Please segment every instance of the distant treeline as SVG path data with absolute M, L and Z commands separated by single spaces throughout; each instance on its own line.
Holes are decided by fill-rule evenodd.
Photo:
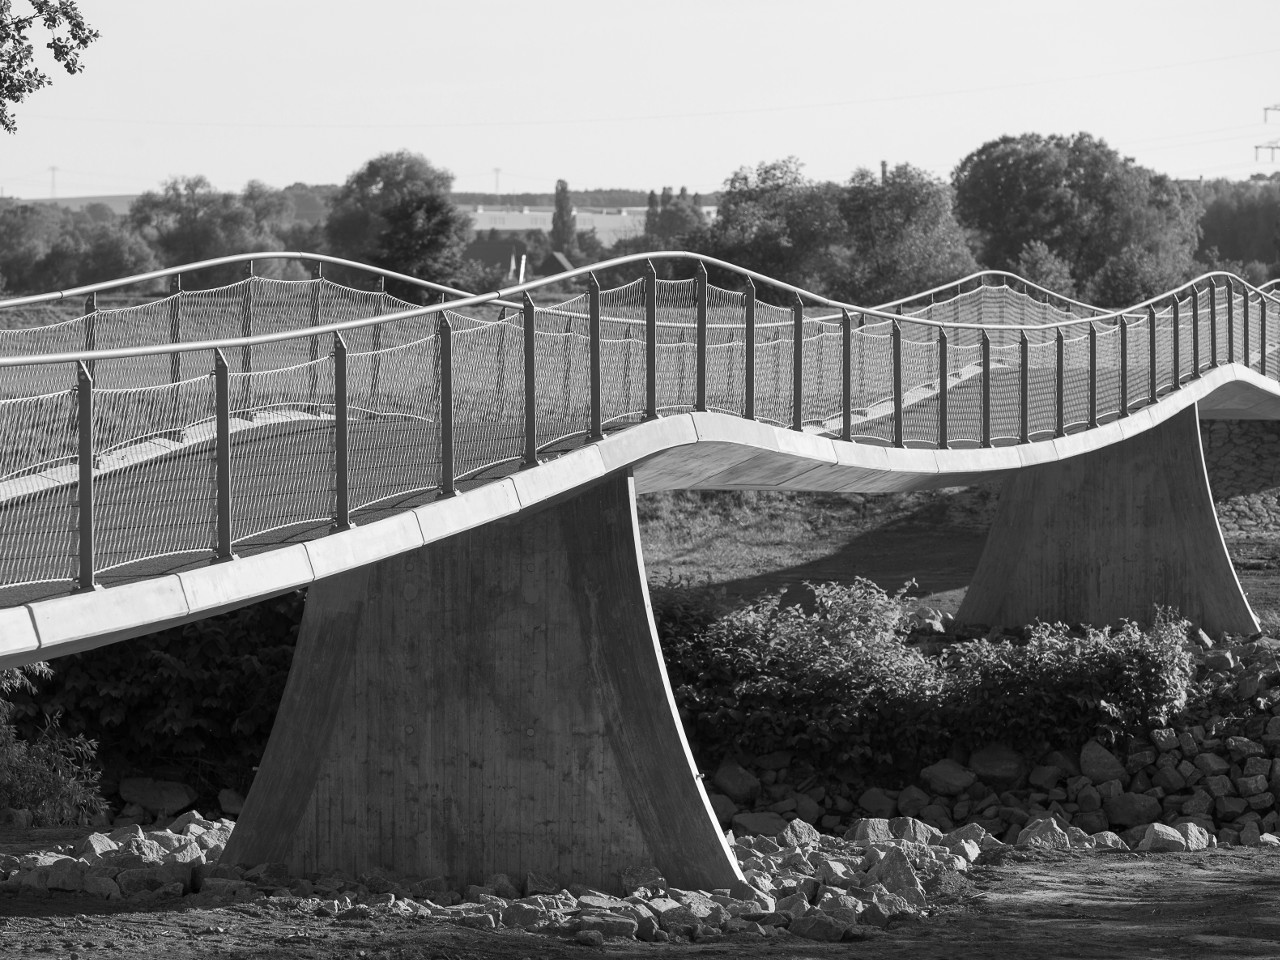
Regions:
M 559 270 L 556 252 L 575 265 L 626 253 L 672 248 L 702 252 L 853 303 L 873 304 L 943 283 L 983 267 L 1009 270 L 1059 292 L 1108 306 L 1134 303 L 1210 269 L 1228 269 L 1257 284 L 1280 274 L 1280 173 L 1237 181 L 1179 182 L 1124 158 L 1104 142 L 1084 133 L 1069 136 L 1011 135 L 986 143 L 963 159 L 946 181 L 904 163 L 878 172 L 859 168 L 845 183 L 809 180 L 794 157 L 732 172 L 719 194 L 698 197 L 682 189 L 573 191 L 561 180 L 550 194 L 451 193 L 452 176 L 408 150 L 374 157 L 339 186 L 294 184 L 281 190 L 253 181 L 238 193 L 217 191 L 201 176 L 175 178 L 136 198 L 124 216 L 99 203 L 77 210 L 0 198 L 0 292 L 22 294 L 70 287 L 168 266 L 254 250 L 296 250 L 329 253 L 468 289 L 491 290 L 508 280 L 512 251 L 533 270 Z M 491 232 L 479 245 L 466 205 L 552 206 L 551 231 Z M 593 232 L 577 230 L 574 208 L 647 206 L 644 232 L 606 247 Z M 237 274 L 207 275 L 203 282 L 225 282 Z M 709 203 L 719 211 L 709 222 L 702 211 Z

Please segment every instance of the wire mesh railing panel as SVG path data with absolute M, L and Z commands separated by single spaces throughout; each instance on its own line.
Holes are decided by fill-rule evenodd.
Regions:
M 181 382 L 138 388 L 94 390 L 95 456 L 94 488 L 97 571 L 104 571 L 143 559 L 189 553 L 210 553 L 215 543 L 216 500 L 214 422 L 214 377 L 206 376 Z M 97 369 L 104 371 L 113 361 L 100 361 Z
M 1057 428 L 1057 399 L 1058 393 L 1057 346 L 1056 338 L 1051 342 L 1029 343 L 1027 351 L 1028 389 L 1028 414 L 1027 418 L 1028 434 L 1031 440 L 1045 439 L 1055 433 Z
M 757 300 L 756 308 L 755 377 L 756 419 L 782 426 L 791 426 L 792 419 L 794 343 L 790 311 Z
M 537 446 L 541 448 L 564 438 L 588 432 L 590 428 L 590 346 L 588 337 L 571 329 L 578 323 L 574 319 L 560 315 L 545 316 L 539 311 L 536 315 L 534 346 L 535 393 L 537 416 Z M 493 401 L 510 403 L 514 414 L 513 421 L 519 424 L 523 414 L 523 387 L 520 381 L 515 391 L 506 398 Z M 556 332 L 557 327 L 565 332 Z
M 948 359 L 949 379 L 947 407 L 948 439 L 952 445 L 968 446 L 980 443 L 982 438 L 982 404 L 981 379 L 982 349 L 980 345 L 948 344 Z
M 939 439 L 939 421 L 938 388 L 940 378 L 937 341 L 918 339 L 925 331 L 919 330 L 910 339 L 905 334 L 901 342 L 901 356 L 903 391 L 903 441 L 908 444 L 924 444 L 936 446 Z
M 1063 361 L 1064 427 L 1067 431 L 1088 425 L 1090 414 L 1090 349 L 1088 336 L 1064 337 L 1063 348 Z
M 990 351 L 991 364 L 989 393 L 990 415 L 989 432 L 992 441 L 1016 441 L 1021 436 L 1022 402 L 1021 379 L 1022 374 L 1021 349 L 1019 345 L 993 346 Z
M 812 324 L 817 331 L 804 337 L 802 351 L 802 378 L 803 382 L 801 419 L 804 425 L 823 425 L 839 417 L 843 408 L 843 336 L 838 327 L 833 333 L 827 325 Z
M 1151 358 L 1152 328 L 1148 318 L 1144 317 L 1129 323 L 1127 333 L 1127 362 L 1126 367 L 1127 381 L 1126 388 L 1127 401 L 1130 411 L 1147 400 L 1150 394 L 1150 377 L 1152 370 Z
M 601 375 L 601 401 L 602 423 L 607 427 L 640 420 L 644 415 L 646 405 L 645 346 L 643 339 L 626 335 L 634 331 L 625 328 L 620 337 L 602 339 L 600 351 Z
M 440 385 L 439 335 L 431 335 L 414 342 L 367 353 L 347 354 L 349 499 L 352 513 L 408 494 L 437 489 L 441 486 Z M 455 394 L 462 390 L 455 383 Z
M 657 280 L 655 293 L 658 344 L 679 343 L 693 339 L 692 332 L 696 321 L 697 299 L 697 281 L 692 279 L 675 281 Z
M 851 383 L 852 431 L 854 436 L 875 441 L 892 442 L 894 437 L 892 418 L 893 381 L 892 372 L 892 339 L 888 323 L 860 328 L 853 333 L 851 345 Z
M 644 339 L 645 309 L 645 285 L 642 279 L 624 285 L 600 290 L 601 334 L 603 340 Z
M 1109 327 L 1105 329 L 1099 329 L 1096 338 L 1096 408 L 1099 422 L 1104 422 L 1117 416 L 1120 411 L 1120 372 L 1121 364 L 1120 333 L 1118 327 Z
M 231 527 L 233 544 L 265 532 L 307 524 L 322 523 L 334 517 L 335 497 L 334 425 L 332 407 L 334 392 L 332 356 L 280 369 L 228 374 L 231 429 Z
M 0 356 L 13 357 L 42 354 L 71 353 L 85 348 L 85 330 L 81 319 L 64 321 L 52 326 L 0 331 Z M 14 367 L 0 368 L 0 398 L 15 398 L 35 396 L 73 387 L 75 382 L 74 368 L 68 365 L 46 364 L 34 364 Z
M 75 482 L 78 472 L 77 397 L 75 391 L 67 390 L 50 395 L 0 400 L 0 554 L 0 585 L 72 581 L 76 571 L 78 511 Z

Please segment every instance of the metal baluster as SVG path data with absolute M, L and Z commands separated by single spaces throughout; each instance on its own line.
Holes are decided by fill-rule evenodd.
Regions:
M 94 496 L 93 466 L 94 462 L 94 387 L 92 375 L 86 363 L 80 361 L 77 365 L 78 457 L 78 571 L 76 593 L 98 589 L 95 581 Z
M 842 420 L 841 439 L 847 441 L 852 440 L 852 326 L 851 317 L 846 308 L 841 310 L 842 362 Z
M 990 341 L 987 332 L 983 329 L 981 343 L 982 385 L 981 390 L 981 446 L 985 448 L 991 446 L 991 418 L 990 385 L 991 364 Z
M 1126 317 L 1121 316 L 1119 321 L 1120 337 L 1120 408 L 1118 414 L 1121 418 L 1129 416 L 1128 391 L 1128 323 Z
M 370 359 L 370 398 L 369 405 L 375 413 L 380 409 L 380 376 L 381 352 L 383 345 L 383 324 L 378 324 L 371 328 L 372 349 L 373 353 Z M 377 290 L 380 312 L 384 314 L 391 312 L 390 298 L 385 289 L 385 277 L 378 275 L 377 280 Z
M 536 375 L 535 365 L 536 335 L 536 308 L 528 292 L 523 296 L 524 391 L 525 440 L 522 469 L 538 466 L 537 445 Z
M 452 350 L 452 327 L 447 317 L 441 312 L 438 326 L 440 343 L 441 465 L 440 498 L 453 497 L 456 493 L 455 480 L 454 425 Z
M 1149 403 L 1154 404 L 1157 399 L 1158 390 L 1157 369 L 1157 349 L 1156 326 L 1157 320 L 1154 305 L 1148 307 L 1149 349 Z
M 803 431 L 803 334 L 804 316 L 802 299 L 796 294 L 792 309 L 793 319 L 792 430 Z
M 247 262 L 247 282 L 242 302 L 242 313 L 241 336 L 246 338 L 253 337 L 254 322 L 255 266 L 253 260 Z M 248 419 L 253 419 L 252 398 L 252 379 L 246 375 L 244 379 L 242 406 Z M 248 374 L 252 373 L 252 357 L 251 348 L 247 346 L 242 348 L 241 373 Z
M 938 355 L 939 383 L 937 400 L 938 404 L 938 448 L 947 449 L 949 445 L 948 428 L 949 363 L 948 354 L 949 338 L 945 329 L 940 326 L 938 340 Z
M 335 332 L 333 357 L 334 367 L 335 462 L 335 514 L 331 532 L 338 532 L 350 529 L 349 472 L 348 384 L 347 346 L 340 332 Z
M 1210 330 L 1211 352 L 1210 366 L 1215 367 L 1219 366 L 1218 354 L 1216 284 L 1210 277 L 1209 284 Z
M 1055 437 L 1065 437 L 1065 340 L 1062 328 L 1060 326 L 1056 331 L 1056 370 L 1057 374 L 1056 391 L 1056 414 Z
M 891 327 L 891 345 L 893 416 L 893 446 L 902 448 L 905 444 L 903 397 L 902 354 L 900 321 L 893 319 Z
M 230 402 L 229 369 L 224 355 L 220 349 L 215 349 L 214 358 L 216 445 L 215 457 L 216 495 L 216 538 L 213 562 L 217 563 L 235 559 L 232 544 L 231 508 L 232 504 L 232 482 L 230 458 Z
M 181 308 L 182 292 L 181 274 L 175 274 L 170 279 L 169 293 L 171 298 L 169 305 L 170 335 L 170 342 L 174 344 L 181 342 L 182 338 Z M 175 384 L 181 380 L 181 353 L 172 353 L 170 357 L 170 383 Z
M 1248 287 L 1243 287 L 1242 298 L 1242 312 L 1241 316 L 1242 336 L 1243 364 L 1247 367 L 1251 367 L 1250 330 L 1249 294 Z
M 1235 363 L 1235 352 L 1234 298 L 1231 279 L 1229 277 L 1225 283 L 1227 314 L 1227 363 Z
M 601 402 L 601 329 L 600 306 L 600 285 L 594 273 L 588 275 L 589 349 L 590 415 L 589 441 L 603 438 Z
M 1192 369 L 1191 379 L 1197 379 L 1201 378 L 1200 359 L 1200 340 L 1199 336 L 1200 322 L 1199 290 L 1193 285 L 1191 289 L 1192 305 L 1191 331 L 1192 335 Z
M 646 367 L 646 407 L 644 419 L 649 420 L 658 418 L 657 403 L 657 322 L 656 318 L 657 306 L 657 280 L 656 269 L 651 261 L 646 261 L 645 286 Z
M 96 323 L 98 308 L 96 292 L 89 294 L 85 300 L 83 324 L 84 328 L 84 348 L 86 352 L 96 350 Z M 96 361 L 90 360 L 87 363 L 87 369 L 91 378 L 95 375 Z
M 1020 439 L 1022 443 L 1030 443 L 1029 361 L 1029 341 L 1025 330 L 1022 330 L 1020 338 L 1020 361 L 1021 365 L 1020 386 Z
M 1097 325 L 1090 321 L 1089 328 L 1089 412 L 1088 427 L 1093 428 L 1098 426 L 1098 419 L 1097 404 L 1098 398 L 1097 381 L 1098 373 L 1097 350 Z
M 320 283 L 311 283 L 309 291 L 309 322 L 311 327 L 316 327 L 320 325 Z M 318 369 L 314 365 L 310 369 L 310 394 L 318 415 L 320 405 L 319 390 Z M 318 337 L 314 336 L 309 339 L 310 361 L 314 364 L 318 358 Z M 322 279 L 322 266 L 321 262 L 314 262 L 311 268 L 311 277 L 314 282 Z
M 745 349 L 744 366 L 744 417 L 752 421 L 756 418 L 755 399 L 756 339 L 756 293 L 753 281 L 747 278 L 743 294 L 744 304 Z
M 707 336 L 708 280 L 705 264 L 699 261 L 696 276 L 696 371 L 695 410 L 702 412 L 707 411 Z
M 1260 346 L 1259 371 L 1261 375 L 1266 376 L 1267 372 L 1268 347 L 1267 338 L 1267 299 L 1260 295 L 1259 302 L 1259 324 Z

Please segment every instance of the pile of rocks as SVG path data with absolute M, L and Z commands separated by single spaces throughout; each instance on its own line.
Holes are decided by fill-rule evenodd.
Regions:
M 728 836 L 747 882 L 734 889 L 701 891 L 673 888 L 653 869 L 628 870 L 619 880 L 626 897 L 580 887 L 562 888 L 553 880 L 529 873 L 520 889 L 504 874 L 458 891 L 444 877 L 405 882 L 378 876 L 292 878 L 281 865 L 264 864 L 247 870 L 216 862 L 235 825 L 187 813 L 162 830 L 143 832 L 137 825 L 85 838 L 72 849 L 0 858 L 0 892 L 12 895 L 86 895 L 137 903 L 186 897 L 191 905 L 211 906 L 267 898 L 277 908 L 343 920 L 395 916 L 487 929 L 518 928 L 599 944 L 611 936 L 662 943 L 675 937 L 703 941 L 734 935 L 837 941 L 859 936 L 858 927 L 879 927 L 921 916 L 949 875 L 965 871 L 987 851 L 1007 849 L 1003 843 L 975 824 L 945 834 L 915 818 L 859 819 L 844 838 L 822 835 L 801 820 L 790 822 L 778 836 Z M 1028 825 L 1019 840 L 1024 844 L 1057 849 L 1124 847 L 1114 834 L 1091 837 L 1050 820 Z

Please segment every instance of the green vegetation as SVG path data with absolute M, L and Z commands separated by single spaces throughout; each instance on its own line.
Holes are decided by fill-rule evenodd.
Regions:
M 70 75 L 81 72 L 80 53 L 99 37 L 99 33 L 85 22 L 75 0 L 27 0 L 23 9 L 15 11 L 12 0 L 0 3 L 0 127 L 11 134 L 17 131 L 11 107 L 24 101 L 28 95 L 50 84 L 50 77 L 35 65 L 34 48 L 29 35 L 33 28 L 48 33 L 45 46 L 50 50 L 55 61 Z

